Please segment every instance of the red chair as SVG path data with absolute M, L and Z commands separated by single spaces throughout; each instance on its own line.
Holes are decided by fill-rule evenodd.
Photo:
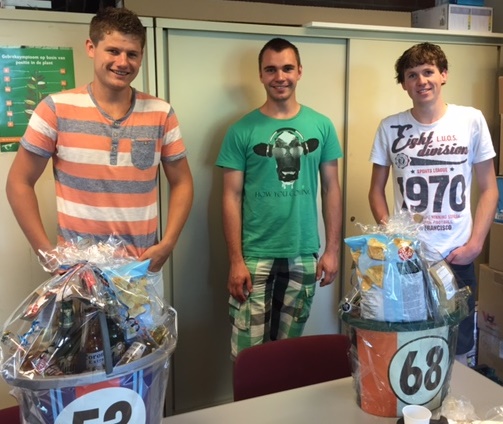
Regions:
M 351 376 L 351 366 L 349 357 L 350 341 L 347 335 L 340 334 L 329 334 L 325 335 L 316 335 L 273 341 L 245 349 L 239 353 L 235 361 L 234 368 L 233 386 L 234 400 L 236 401 L 282 391 L 345 377 Z
M 3 409 L 0 410 L 0 423 L 5 424 L 21 424 L 20 411 L 19 405 L 15 405 L 17 406 L 14 406 Z

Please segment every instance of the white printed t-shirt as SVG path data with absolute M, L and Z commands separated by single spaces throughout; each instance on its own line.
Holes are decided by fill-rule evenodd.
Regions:
M 454 249 L 467 243 L 472 229 L 471 198 L 472 169 L 474 164 L 493 158 L 495 152 L 485 118 L 480 111 L 474 108 L 449 104 L 446 112 L 442 118 L 431 124 L 421 124 L 414 118 L 409 110 L 390 116 L 382 120 L 377 131 L 370 157 L 372 163 L 384 166 L 391 166 L 394 194 L 394 214 L 398 213 L 403 208 L 423 216 L 424 228 L 419 237 L 428 246 L 432 247 L 445 257 Z

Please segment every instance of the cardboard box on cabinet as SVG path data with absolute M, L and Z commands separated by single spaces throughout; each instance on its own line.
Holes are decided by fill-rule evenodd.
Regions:
M 503 272 L 503 253 L 502 255 L 503 247 L 503 223 L 498 222 L 494 222 L 491 226 L 489 237 L 489 267 L 493 269 L 498 271 Z M 503 302 L 502 304 L 502 310 L 503 308 Z
M 486 365 L 495 370 L 495 373 L 500 380 L 503 380 L 503 339 L 486 331 L 480 330 L 478 334 L 478 360 L 477 358 L 478 365 Z
M 492 32 L 493 9 L 488 7 L 464 6 L 449 4 L 445 4 L 431 8 L 413 11 L 411 15 L 411 27 L 422 28 L 443 29 L 459 31 Z
M 487 264 L 481 264 L 479 268 L 478 291 L 478 305 L 477 322 L 479 330 L 484 331 L 497 337 L 503 340 L 503 272 L 492 268 Z
M 52 9 L 52 0 L 0 0 L 0 8 L 24 9 Z
M 503 272 L 496 270 L 485 264 L 481 264 L 479 269 L 478 290 L 478 300 L 477 325 L 479 330 L 478 337 L 478 365 L 484 364 L 494 369 L 497 376 L 503 380 L 503 309 L 501 306 L 503 303 Z

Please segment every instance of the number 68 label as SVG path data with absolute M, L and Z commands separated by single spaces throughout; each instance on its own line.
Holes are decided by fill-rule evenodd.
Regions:
M 389 379 L 391 386 L 397 397 L 403 402 L 407 404 L 425 404 L 433 400 L 442 388 L 444 384 L 449 368 L 449 346 L 447 340 L 442 337 L 430 335 L 412 340 L 402 345 L 392 358 L 389 368 Z
M 66 406 L 57 417 L 55 424 L 146 424 L 146 411 L 144 402 L 140 395 L 130 389 L 118 387 L 112 387 L 94 391 L 86 394 L 76 399 Z

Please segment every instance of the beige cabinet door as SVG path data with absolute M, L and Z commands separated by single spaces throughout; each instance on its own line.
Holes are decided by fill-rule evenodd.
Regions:
M 360 227 L 354 224 L 374 225 L 374 221 L 370 209 L 367 196 L 370 183 L 372 166 L 369 158 L 374 136 L 381 119 L 391 114 L 410 108 L 412 104 L 407 94 L 395 80 L 394 64 L 400 55 L 415 42 L 354 39 L 349 41 L 348 84 L 348 100 L 345 189 L 346 199 L 345 219 L 344 224 L 346 237 L 362 234 Z M 498 62 L 498 46 L 447 44 L 440 44 L 449 61 L 449 75 L 447 83 L 443 88 L 444 100 L 449 103 L 472 106 L 482 110 L 487 120 L 495 141 L 497 136 L 496 127 L 496 114 Z M 344 247 L 344 278 L 347 289 L 351 271 L 352 261 L 347 247 Z M 387 192 L 388 200 L 393 201 L 392 187 L 388 183 Z

